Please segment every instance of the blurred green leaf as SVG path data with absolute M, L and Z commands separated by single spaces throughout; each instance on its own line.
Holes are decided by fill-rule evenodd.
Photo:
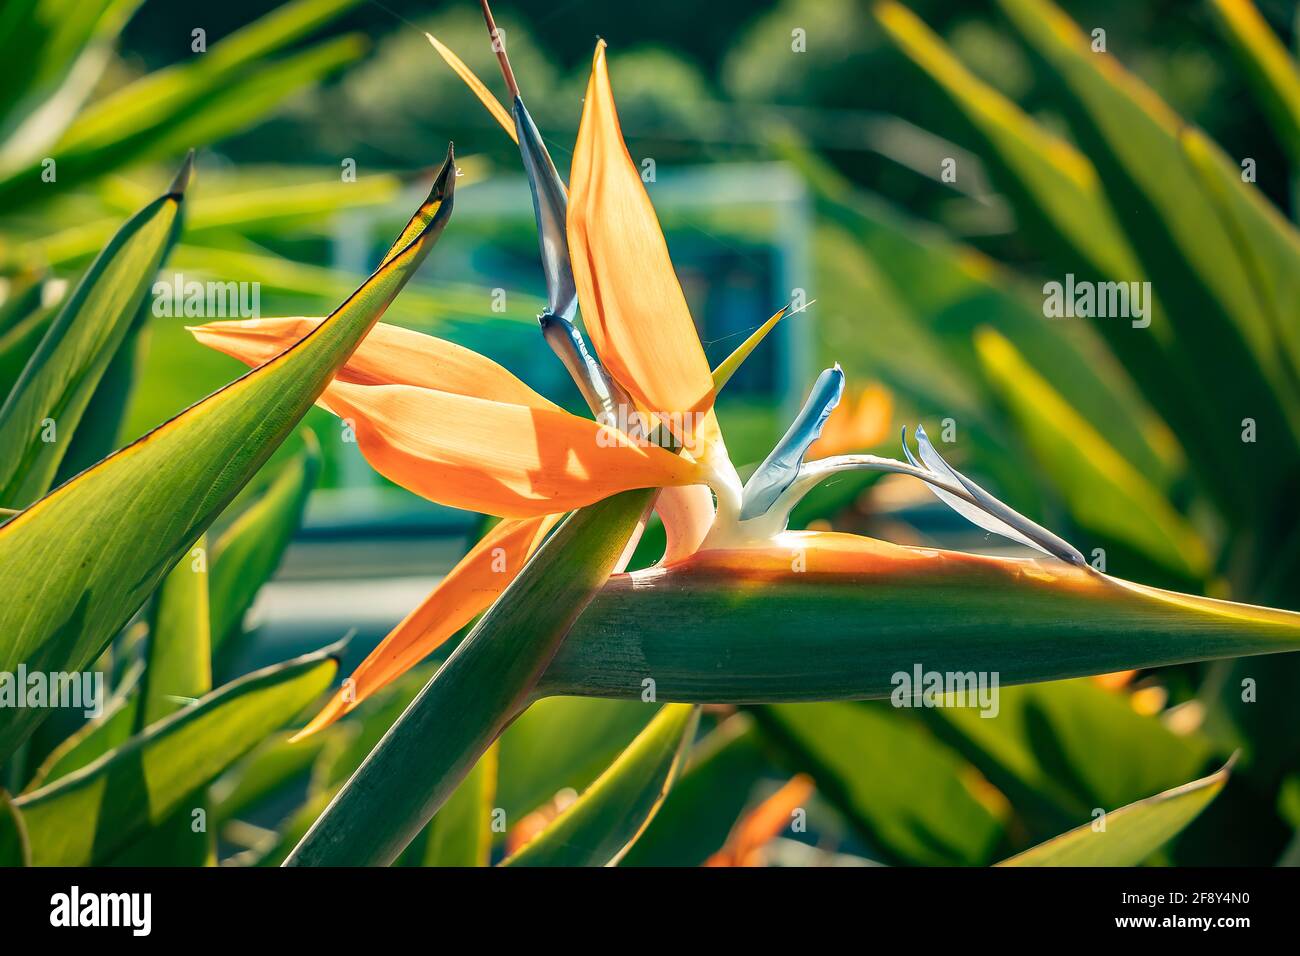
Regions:
M 1095 820 L 1003 861 L 1000 866 L 1136 866 L 1189 825 L 1219 793 L 1227 781 L 1231 764 L 1215 773 L 1105 814 L 1104 829 L 1095 829 Z
M 1015 342 L 1035 368 L 1051 370 L 1053 384 L 1076 410 L 1157 484 L 1168 485 L 1181 463 L 1164 426 L 1154 419 L 1125 370 L 1112 360 L 1089 324 L 1045 321 L 1041 293 L 973 248 L 950 241 L 933 229 L 879 203 L 845 192 L 836 202 L 834 215 L 854 228 L 854 233 L 880 265 L 914 313 L 922 318 L 945 352 L 969 378 L 979 381 L 979 363 L 973 341 L 975 330 L 988 325 Z
M 1068 501 L 1075 521 L 1085 529 L 1125 544 L 1168 569 L 1188 583 L 1203 580 L 1210 570 L 1210 553 L 1193 527 L 1175 510 L 1159 489 L 1112 447 L 1023 356 L 1008 338 L 989 327 L 976 331 L 975 347 L 993 390 L 1010 410 L 1038 463 Z M 1118 569 L 1113 561 L 1108 567 Z
M 137 724 L 137 732 L 191 704 L 212 690 L 211 644 L 209 612 L 207 536 L 203 535 L 165 578 L 154 595 Z M 114 863 L 137 862 L 149 865 L 202 866 L 215 856 L 215 842 L 207 826 L 205 803 L 203 827 L 196 829 L 192 815 L 196 808 L 181 807 L 169 818 L 162 820 L 136 844 L 128 848 L 126 861 L 119 856 Z
M 728 718 L 693 747 L 689 762 L 658 812 L 621 862 L 621 866 L 699 866 L 722 847 L 751 800 L 755 787 L 769 769 L 759 734 L 750 715 L 739 713 Z
M 1135 713 L 1127 693 L 1109 692 L 1088 679 L 999 688 L 998 713 L 986 718 L 977 709 L 957 707 L 929 708 L 922 715 L 938 736 L 959 751 L 1008 797 L 1034 834 L 1049 835 L 1087 815 L 1093 808 L 1121 805 L 1175 785 L 1203 771 L 1212 749 L 1205 737 L 1175 735 L 1158 718 Z
M 1287 152 L 1293 165 L 1300 168 L 1300 70 L 1295 59 L 1271 29 L 1251 0 L 1210 0 L 1209 6 L 1214 15 L 1214 21 L 1228 42 L 1273 125 L 1274 132 Z
M 581 792 L 622 752 L 653 717 L 657 708 L 639 701 L 618 701 L 559 697 L 538 701 L 526 711 L 503 733 L 500 743 L 500 769 L 496 800 L 512 822 L 542 805 L 565 787 Z
M 7 792 L 0 790 L 0 867 L 18 867 L 31 865 L 30 847 L 25 825 L 22 815 Z
M 158 270 L 179 233 L 182 197 L 190 177 L 189 159 L 168 192 L 141 210 L 117 232 L 79 281 L 31 357 L 0 409 L 0 503 L 19 508 L 30 504 L 48 491 L 71 439 L 106 369 L 123 343 Z
M 122 746 L 76 772 L 16 799 L 28 823 L 34 865 L 86 866 L 107 861 L 182 805 L 184 800 L 215 777 L 269 734 L 293 718 L 327 688 L 338 667 L 333 647 L 249 674 L 204 697 L 199 703 L 164 718 Z
M 897 862 L 924 865 L 977 865 L 990 861 L 1003 836 L 1004 822 L 971 786 L 978 775 L 961 757 L 905 715 L 876 706 L 850 702 L 778 706 L 754 709 L 760 727 L 787 751 L 792 768 L 812 775 L 820 793 L 840 810 L 871 844 Z
M 1047 0 L 998 0 L 1024 42 L 1043 62 L 1066 108 L 1067 115 L 1100 173 L 1101 181 L 1152 282 L 1163 309 L 1146 333 L 1156 332 L 1171 343 L 1194 379 L 1176 393 L 1179 402 L 1200 403 L 1210 415 L 1211 435 L 1225 454 L 1239 460 L 1244 451 L 1265 454 L 1266 460 L 1244 461 L 1236 467 L 1223 467 L 1223 455 L 1194 461 L 1207 485 L 1221 489 L 1216 501 L 1225 514 L 1256 523 L 1273 508 L 1300 461 L 1300 386 L 1252 275 L 1204 182 L 1188 160 L 1178 134 L 1184 123 L 1152 92 L 1107 55 L 1092 53 L 1091 42 L 1076 25 Z M 1267 446 L 1243 444 L 1240 433 L 1245 419 L 1254 420 L 1259 433 L 1268 435 Z M 1168 322 L 1167 332 L 1156 329 L 1162 317 Z M 1229 162 L 1215 151 L 1214 163 Z M 1212 389 L 1198 388 L 1197 383 L 1212 383 Z M 1183 440 L 1193 437 L 1180 427 Z M 1235 494 L 1222 493 L 1235 484 Z
M 666 705 L 609 768 L 573 803 L 557 817 L 545 829 L 502 863 L 506 866 L 607 866 L 617 864 L 655 815 L 674 782 L 695 735 L 699 714 L 699 708 L 687 705 Z
M 124 164 L 169 155 L 177 149 L 211 141 L 243 128 L 288 94 L 357 56 L 362 48 L 357 36 L 341 37 L 269 63 L 268 59 L 356 4 L 357 0 L 296 0 L 277 9 L 186 61 L 147 75 L 83 109 L 49 152 L 58 158 L 58 182 L 63 187 L 100 175 Z M 40 178 L 39 159 L 0 179 L 0 204 L 9 210 L 43 197 L 42 191 L 30 186 Z
M 1300 307 L 1300 235 L 1292 224 L 1275 209 L 1256 187 L 1243 181 L 1241 173 L 1204 134 L 1190 126 L 1180 130 L 1180 141 L 1193 170 L 1201 179 L 1205 193 L 1219 212 L 1221 228 L 1230 239 L 1242 265 L 1249 276 L 1255 295 L 1254 306 L 1268 328 L 1270 341 L 1289 359 L 1288 376 L 1293 379 L 1300 375 L 1300 324 L 1295 319 Z
M 788 143 L 778 146 L 786 158 L 796 163 L 814 188 L 822 215 L 846 229 L 876 265 L 880 276 L 871 283 L 887 286 L 911 320 L 910 341 L 904 346 L 886 349 L 876 360 L 887 380 L 915 363 L 918 343 L 942 354 L 944 365 L 935 370 L 922 363 L 908 382 L 895 381 L 927 411 L 932 408 L 957 417 L 968 434 L 981 429 L 995 436 L 1001 424 L 986 400 L 974 335 L 979 327 L 990 325 L 1018 344 L 1035 367 L 1052 370 L 1053 381 L 1070 404 L 1158 486 L 1167 486 L 1182 467 L 1179 453 L 1167 429 L 1145 405 L 1128 376 L 1084 323 L 1045 322 L 1040 302 L 1010 274 L 972 248 L 947 240 L 936 230 L 852 189 L 849 183 L 806 151 Z M 980 469 L 998 473 L 1001 459 L 1011 458 L 1005 448 L 978 455 Z M 845 361 L 863 347 L 856 334 L 835 349 Z M 971 408 L 947 404 L 954 383 L 959 383 Z
M 1143 396 L 1172 428 L 1189 456 L 1189 463 L 1218 501 L 1237 508 L 1241 496 L 1250 494 L 1248 476 L 1220 467 L 1220 459 L 1233 447 L 1239 448 L 1240 414 L 1229 430 L 1229 416 L 1209 398 L 1204 370 L 1192 365 L 1179 342 L 1179 319 L 1167 311 L 1188 308 L 1185 298 L 1164 300 L 1167 277 L 1135 253 L 1133 243 L 1143 243 L 1153 249 L 1169 250 L 1169 242 L 1148 226 L 1135 227 L 1115 209 L 1145 209 L 1145 200 L 1107 191 L 1096 167 L 1097 149 L 1085 156 L 1064 139 L 1045 130 L 1016 105 L 971 74 L 920 20 L 893 0 L 876 4 L 875 12 L 888 37 L 930 78 L 970 124 L 999 187 L 1008 195 L 1025 227 L 1043 239 L 1057 269 L 1085 280 L 1131 282 L 1152 277 L 1157 301 L 1151 304 L 1150 326 L 1140 329 L 1119 318 L 1094 319 L 1091 323 L 1128 371 Z M 1123 409 L 1097 415 L 1072 392 L 1065 396 L 1127 459 L 1162 488 L 1168 481 L 1124 434 L 1132 416 Z M 1053 368 L 1055 363 L 1034 354 L 1028 357 L 1037 369 Z M 1203 310 L 1198 304 L 1184 321 Z M 1163 167 L 1153 161 L 1149 173 Z M 1164 443 L 1157 433 L 1154 448 Z
M 203 535 L 162 581 L 154 597 L 142 689 L 143 701 L 137 728 L 142 729 L 187 706 L 190 700 L 196 700 L 212 690 L 209 608 L 207 537 Z
M 217 830 L 227 822 L 257 808 L 300 778 L 304 778 L 321 752 L 333 739 L 329 733 L 320 733 L 301 741 L 289 743 L 290 733 L 280 733 L 269 738 L 215 781 L 210 789 L 210 821 L 212 829 Z
M 56 317 L 58 310 L 48 307 L 37 309 L 19 320 L 0 334 L 0 396 L 8 396 L 37 347 Z
M 15 0 L 6 3 L 0 16 L 0 61 L 7 66 L 0 78 L 0 132 L 9 137 L 28 115 L 66 96 L 69 83 L 76 87 L 72 100 L 79 103 L 103 67 L 107 43 L 119 33 L 141 0 Z
M 261 588 L 272 576 L 300 523 L 308 496 L 316 481 L 320 468 L 319 446 L 311 431 L 302 430 L 304 449 L 283 466 L 266 491 L 235 518 L 216 539 L 211 552 L 210 604 L 213 652 L 217 652 L 239 627 Z
M 124 674 L 109 701 L 105 703 L 102 715 L 88 722 L 54 748 L 33 774 L 24 791 L 38 789 L 88 764 L 125 743 L 136 732 L 141 699 L 139 691 L 144 671 L 144 661 L 136 661 Z

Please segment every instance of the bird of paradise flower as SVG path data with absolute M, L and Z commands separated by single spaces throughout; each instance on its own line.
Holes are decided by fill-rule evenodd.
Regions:
M 1291 637 L 1300 626 L 1300 614 L 1169 592 L 1117 579 L 1091 568 L 1076 548 L 1002 502 L 946 462 L 919 427 L 915 454 L 902 433 L 906 461 L 840 451 L 875 444 L 882 404 L 878 394 L 851 417 L 832 418 L 845 389 L 845 375 L 838 365 L 821 372 L 788 432 L 744 483 L 727 452 L 713 400 L 734 371 L 789 310 L 779 310 L 715 370 L 710 370 L 648 194 L 622 139 L 602 41 L 596 48 L 567 190 L 522 99 L 502 43 L 494 44 L 513 102 L 508 111 L 454 53 L 430 35 L 428 39 L 518 144 L 532 193 L 549 302 L 539 320 L 545 338 L 577 383 L 594 416 L 589 419 L 564 411 L 485 356 L 438 338 L 384 324 L 375 326 L 318 401 L 326 410 L 352 423 L 361 452 L 379 473 L 430 501 L 502 517 L 422 602 L 388 634 L 298 737 L 324 729 L 423 659 L 496 601 L 564 514 L 630 489 L 660 489 L 654 502 L 668 539 L 662 559 L 638 578 L 643 588 L 686 589 L 739 580 L 779 588 L 807 576 L 852 588 L 909 577 L 933 587 L 980 588 L 1109 601 L 1143 620 L 1214 631 Z M 849 469 L 891 472 L 923 480 L 938 498 L 979 527 L 1041 552 L 1042 559 L 1011 559 L 902 547 L 853 534 L 787 531 L 790 510 L 820 481 Z M 191 330 L 199 341 L 257 367 L 309 335 L 322 319 L 287 318 L 211 323 Z M 623 572 L 636 541 L 635 534 L 616 571 Z M 579 309 L 594 350 L 575 324 Z M 494 39 L 497 28 L 484 1 L 484 14 Z

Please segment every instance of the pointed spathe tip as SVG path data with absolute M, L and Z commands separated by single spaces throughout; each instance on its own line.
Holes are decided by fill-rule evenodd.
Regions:
M 456 167 L 454 147 L 454 143 L 449 141 L 444 161 L 439 168 L 435 182 L 439 188 L 447 188 L 454 187 L 454 180 L 456 176 Z
M 183 197 L 191 181 L 195 159 L 195 149 L 190 147 L 182 164 L 168 188 L 166 195 L 179 199 Z

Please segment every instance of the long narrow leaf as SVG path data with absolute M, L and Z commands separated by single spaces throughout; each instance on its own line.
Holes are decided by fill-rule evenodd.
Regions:
M 287 436 L 426 257 L 451 212 L 454 164 L 450 156 L 433 190 L 377 271 L 311 334 L 273 360 L 238 379 L 63 486 L 0 527 L 0 591 L 8 598 L 0 604 L 0 669 L 11 670 L 21 661 L 34 670 L 78 670 L 95 657 L 153 590 L 182 553 L 219 514 Z M 9 709 L 0 714 L 0 756 L 7 756 L 41 719 L 41 713 Z
M 1230 764 L 1213 774 L 1105 814 L 1104 818 L 1081 826 L 1003 861 L 999 866 L 1136 866 L 1189 825 L 1215 798 L 1226 784 L 1230 770 Z
M 300 522 L 307 498 L 316 480 L 320 466 L 319 446 L 311 432 L 303 431 L 305 448 L 285 464 L 265 492 L 244 510 L 216 539 L 211 552 L 210 600 L 213 649 L 217 652 L 239 626 L 261 587 L 271 578 Z
M 686 705 L 666 705 L 610 767 L 579 798 L 538 835 L 502 863 L 506 866 L 607 866 L 617 864 L 653 818 L 680 771 L 684 753 L 693 741 L 699 714 L 698 708 Z
M 49 328 L 0 409 L 0 503 L 16 508 L 28 505 L 48 491 L 75 430 L 102 376 L 123 342 L 166 255 L 180 232 L 182 199 L 190 178 L 192 154 L 165 194 L 142 209 L 119 230 L 82 277 Z
M 131 844 L 132 840 L 166 818 L 194 793 L 273 731 L 284 725 L 324 691 L 338 670 L 332 647 L 250 674 L 214 692 L 195 705 L 171 715 L 121 747 L 80 770 L 15 800 L 27 821 L 34 865 L 84 866 L 104 862 Z

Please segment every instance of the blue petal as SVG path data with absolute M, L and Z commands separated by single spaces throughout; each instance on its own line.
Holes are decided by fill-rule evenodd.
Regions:
M 572 322 L 577 312 L 576 288 L 570 262 L 566 227 L 567 193 L 538 130 L 520 97 L 516 97 L 512 106 L 521 155 L 531 190 L 542 261 L 547 286 L 549 313 Z
M 966 490 L 978 504 L 973 504 L 933 485 L 928 486 L 939 499 L 968 520 L 986 530 L 1071 563 L 1081 565 L 1086 563 L 1081 553 L 1056 535 L 1015 511 L 949 465 L 932 445 L 922 426 L 917 427 L 917 443 L 921 464 L 916 461 L 907 445 L 905 427 L 903 431 L 903 448 L 910 463 L 927 471 L 951 485 Z
M 820 435 L 825 422 L 842 397 L 845 376 L 837 363 L 833 368 L 824 370 L 819 376 L 802 409 L 782 439 L 750 478 L 743 490 L 740 519 L 745 520 L 756 517 L 768 511 L 780 495 L 796 479 L 806 451 Z

